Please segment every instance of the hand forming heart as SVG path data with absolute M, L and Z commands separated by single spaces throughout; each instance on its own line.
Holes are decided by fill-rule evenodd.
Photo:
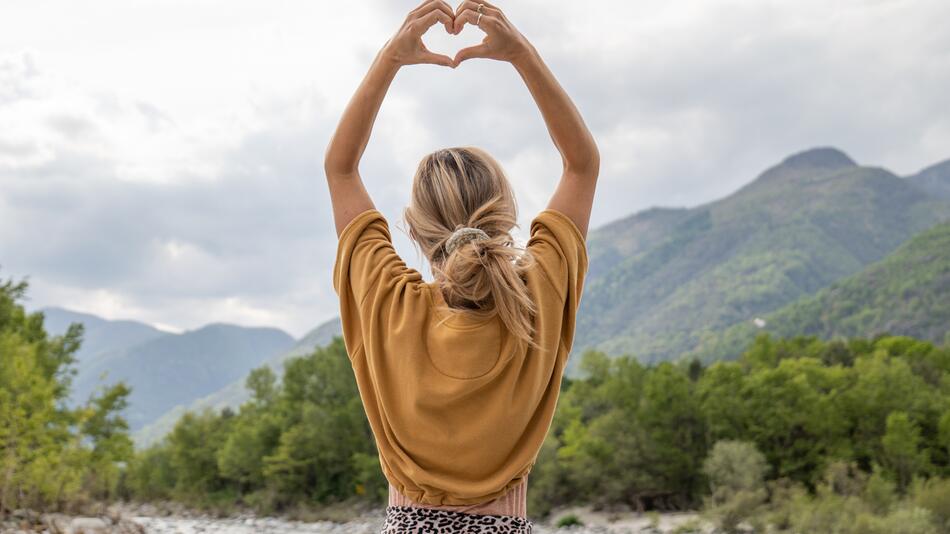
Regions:
M 441 65 L 455 68 L 463 61 L 474 58 L 485 58 L 511 62 L 530 51 L 530 45 L 524 37 L 507 19 L 500 9 L 490 3 L 464 0 L 454 13 L 444 0 L 426 0 L 409 14 L 400 28 L 384 48 L 393 60 L 400 65 L 425 63 Z M 454 58 L 431 52 L 422 41 L 422 35 L 438 22 L 442 23 L 450 35 L 458 35 L 466 24 L 474 24 L 486 33 L 485 38 L 480 44 L 460 49 Z

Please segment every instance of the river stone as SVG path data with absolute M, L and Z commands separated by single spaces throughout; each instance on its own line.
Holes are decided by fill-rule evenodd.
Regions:
M 42 515 L 41 520 L 42 523 L 51 534 L 67 534 L 70 527 L 70 517 L 61 513 L 48 513 Z
M 109 534 L 111 529 L 108 523 L 103 519 L 96 517 L 76 517 L 71 522 L 67 534 Z

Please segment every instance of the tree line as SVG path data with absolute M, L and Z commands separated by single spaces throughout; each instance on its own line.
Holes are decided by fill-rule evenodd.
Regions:
M 950 347 L 898 336 L 826 341 L 811 337 L 776 339 L 762 335 L 737 360 L 704 365 L 696 360 L 643 365 L 632 354 L 613 358 L 594 350 L 581 354 L 580 377 L 563 379 L 557 413 L 531 473 L 528 514 L 541 518 L 557 505 L 589 503 L 601 508 L 622 505 L 646 511 L 704 509 L 727 530 L 758 521 L 819 532 L 822 520 L 843 523 L 827 531 L 849 532 L 844 526 L 860 524 L 865 532 L 886 531 L 893 524 L 922 524 L 915 532 L 950 532 Z M 252 397 L 239 408 L 186 413 L 162 441 L 133 453 L 122 411 L 128 391 L 122 383 L 102 391 L 81 408 L 69 411 L 61 406 L 69 387 L 70 356 L 80 346 L 82 327 L 73 327 L 62 337 L 50 338 L 43 330 L 41 314 L 26 314 L 18 304 L 26 285 L 8 283 L 0 287 L 0 494 L 3 507 L 61 505 L 73 499 L 179 500 L 193 506 L 252 506 L 262 513 L 351 501 L 384 505 L 388 488 L 341 337 L 307 355 L 288 360 L 280 378 L 268 366 L 253 370 L 246 379 Z
M 815 495 L 827 490 L 828 476 L 851 477 L 853 486 L 871 479 L 876 488 L 889 488 L 895 503 L 924 487 L 950 499 L 950 349 L 905 337 L 824 341 L 811 337 L 776 339 L 761 335 L 738 360 L 704 365 L 694 361 L 643 366 L 632 355 L 612 358 L 598 351 L 585 352 L 580 363 L 583 378 L 563 380 L 557 414 L 532 472 L 528 512 L 539 518 L 558 505 L 586 502 L 602 508 L 622 504 L 641 510 L 763 510 L 774 490 L 781 495 Z M 387 488 L 341 338 L 287 364 L 281 381 L 266 367 L 253 371 L 246 381 L 253 398 L 238 409 L 186 415 L 164 441 L 140 452 L 127 470 L 126 487 L 132 497 L 240 502 L 271 511 L 302 503 L 328 503 L 360 498 L 384 504 Z M 761 468 L 751 469 L 751 497 L 718 478 L 708 462 L 722 462 L 738 474 L 750 471 L 713 455 L 717 447 L 746 447 L 755 452 L 738 454 L 741 459 L 761 455 Z

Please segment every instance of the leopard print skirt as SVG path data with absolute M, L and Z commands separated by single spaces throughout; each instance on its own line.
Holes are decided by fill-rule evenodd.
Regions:
M 424 533 L 428 534 L 481 533 L 504 534 L 512 533 L 521 534 L 531 534 L 533 522 L 524 517 L 501 515 L 475 514 L 447 510 L 402 506 L 387 506 L 386 511 L 386 520 L 381 534 L 409 534 Z

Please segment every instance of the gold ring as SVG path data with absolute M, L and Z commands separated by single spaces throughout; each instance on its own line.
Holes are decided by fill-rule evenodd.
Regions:
M 477 7 L 477 13 L 481 14 L 484 6 L 485 5 L 480 3 Z
M 478 16 L 476 20 L 476 25 L 477 27 L 480 23 L 480 19 L 481 20 L 483 14 L 482 13 L 478 13 Z

